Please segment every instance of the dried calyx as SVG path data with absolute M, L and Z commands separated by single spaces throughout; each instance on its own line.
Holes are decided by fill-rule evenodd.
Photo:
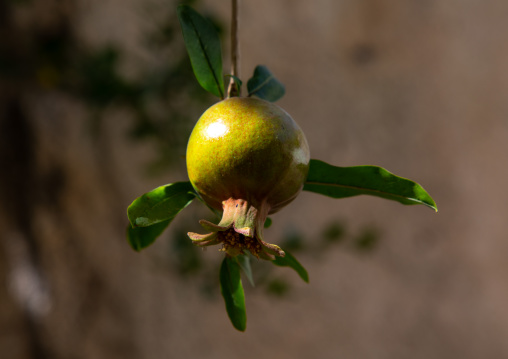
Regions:
M 244 200 L 236 200 L 231 198 L 223 202 L 223 217 L 219 224 L 214 224 L 205 220 L 200 220 L 200 224 L 207 230 L 212 232 L 203 235 L 191 232 L 187 233 L 195 245 L 200 246 L 207 246 L 211 245 L 222 244 L 222 250 L 231 256 L 235 256 L 239 254 L 244 254 L 248 251 L 258 258 L 272 260 L 277 256 L 283 257 L 285 254 L 283 250 L 276 245 L 267 243 L 263 241 L 263 227 L 270 207 L 261 205 L 259 210 Z

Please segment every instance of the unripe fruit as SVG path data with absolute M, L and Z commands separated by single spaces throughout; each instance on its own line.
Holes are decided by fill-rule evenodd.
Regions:
M 192 132 L 187 147 L 187 168 L 190 181 L 199 195 L 210 207 L 223 211 L 223 217 L 218 225 L 202 220 L 200 225 L 213 232 L 205 235 L 188 233 L 194 243 L 201 246 L 222 243 L 225 251 L 232 256 L 242 253 L 246 249 L 256 256 L 271 260 L 275 254 L 283 257 L 284 253 L 279 247 L 263 242 L 262 231 L 267 215 L 276 212 L 296 198 L 302 188 L 308 172 L 309 164 L 309 148 L 303 132 L 288 114 L 278 106 L 260 99 L 233 97 L 220 102 L 209 108 L 200 118 Z

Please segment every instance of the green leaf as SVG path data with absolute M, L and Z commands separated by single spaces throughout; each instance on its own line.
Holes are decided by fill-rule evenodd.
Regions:
M 272 219 L 269 217 L 267 217 L 264 224 L 264 228 L 269 228 L 272 224 Z
M 138 198 L 128 207 L 127 214 L 132 227 L 147 227 L 162 222 L 169 222 L 183 209 L 190 204 L 195 197 L 195 193 L 190 182 L 178 182 L 159 187 L 145 194 Z
M 127 230 L 127 239 L 129 243 L 134 250 L 138 252 L 152 244 L 156 239 L 166 229 L 170 222 L 170 220 L 162 222 L 146 227 L 139 227 L 133 228 L 129 223 Z
M 283 257 L 276 257 L 274 261 L 272 261 L 275 265 L 283 267 L 289 267 L 295 270 L 298 274 L 305 282 L 309 283 L 309 278 L 308 273 L 304 267 L 300 264 L 296 258 L 287 251 L 285 251 L 285 256 Z
M 248 254 L 242 254 L 235 257 L 235 260 L 236 258 L 238 264 L 246 276 L 250 283 L 253 287 L 255 286 L 251 267 L 250 260 L 250 255 Z
M 229 74 L 228 74 L 224 76 L 231 78 L 229 79 L 233 79 L 239 91 L 240 91 L 241 87 L 243 83 L 241 79 L 239 77 Z
M 222 72 L 222 59 L 221 46 L 219 36 L 213 25 L 188 5 L 179 5 L 177 12 L 185 43 L 191 62 L 194 73 L 200 85 L 206 90 L 222 99 L 224 98 L 224 84 Z
M 243 290 L 240 273 L 240 268 L 237 262 L 233 258 L 226 256 L 223 261 L 220 270 L 220 286 L 222 295 L 224 299 L 227 313 L 234 327 L 240 331 L 245 331 L 246 327 L 246 313 L 244 292 Z
M 361 195 L 370 195 L 397 201 L 403 204 L 409 205 L 416 204 L 422 204 L 434 209 L 437 213 L 437 208 L 436 204 L 429 194 L 417 183 L 405 178 L 399 177 L 380 167 L 372 166 L 339 167 L 333 166 L 319 160 L 311 160 L 309 173 L 303 189 L 307 191 L 318 193 L 334 198 L 343 198 Z
M 285 93 L 285 89 L 284 85 L 275 78 L 266 66 L 259 65 L 255 68 L 254 73 L 252 78 L 248 80 L 247 86 L 249 97 L 254 95 L 262 99 L 272 102 L 276 101 L 283 97 Z

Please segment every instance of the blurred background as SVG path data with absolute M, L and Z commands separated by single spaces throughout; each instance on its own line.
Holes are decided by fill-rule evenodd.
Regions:
M 306 132 L 313 157 L 340 166 L 374 164 L 421 183 L 436 201 L 440 211 L 367 197 L 336 200 L 304 192 L 288 208 L 272 217 L 274 223 L 265 233 L 267 240 L 291 251 L 309 271 L 310 284 L 303 283 L 293 271 L 263 262 L 253 262 L 256 288 L 244 280 L 248 320 L 246 333 L 237 332 L 228 320 L 217 282 L 221 256 L 214 247 L 205 251 L 192 247 L 184 233 L 201 230 L 197 221 L 210 215 L 203 206 L 193 203 L 151 247 L 136 254 L 125 241 L 126 207 L 138 196 L 162 184 L 187 180 L 184 157 L 187 138 L 198 116 L 215 101 L 196 85 L 174 13 L 178 0 L 0 0 L 0 356 L 7 359 L 46 358 L 325 358 L 508 358 L 508 255 L 506 198 L 508 134 L 508 2 L 500 0 L 401 1 L 391 0 L 241 1 L 241 78 L 246 82 L 257 64 L 266 65 L 286 86 L 286 95 L 278 104 L 288 111 Z M 230 1 L 188 1 L 217 25 L 223 39 L 226 72 L 229 66 Z

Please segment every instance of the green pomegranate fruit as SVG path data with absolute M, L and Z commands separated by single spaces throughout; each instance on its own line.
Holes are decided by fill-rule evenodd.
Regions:
M 292 201 L 301 191 L 309 169 L 309 148 L 304 134 L 300 128 L 286 112 L 276 105 L 256 98 L 233 97 L 222 101 L 209 108 L 201 117 L 193 129 L 188 143 L 186 156 L 188 175 L 191 183 L 204 202 L 213 208 L 223 212 L 222 219 L 218 225 L 202 219 L 199 223 L 210 233 L 206 234 L 187 233 L 193 242 L 199 246 L 222 244 L 222 249 L 230 256 L 242 254 L 247 250 L 257 257 L 272 260 L 277 256 L 284 256 L 282 249 L 275 245 L 264 242 L 262 232 L 267 215 L 278 211 Z

